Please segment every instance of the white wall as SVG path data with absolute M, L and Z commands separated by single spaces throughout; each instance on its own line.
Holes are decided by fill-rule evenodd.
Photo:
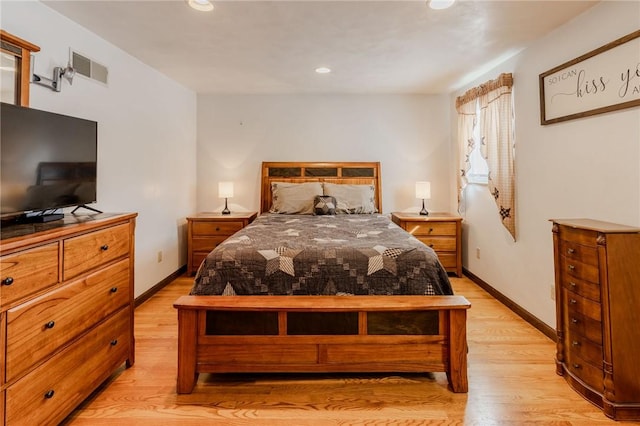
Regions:
M 636 226 L 640 226 L 640 107 L 544 126 L 540 125 L 538 78 L 539 74 L 640 28 L 640 2 L 603 2 L 536 42 L 518 55 L 472 83 L 470 87 L 494 78 L 502 72 L 512 72 L 514 76 L 516 150 L 517 224 L 518 240 L 514 243 L 500 223 L 495 206 L 485 186 L 470 185 L 466 193 L 467 203 L 464 225 L 463 266 L 550 326 L 555 326 L 555 305 L 549 294 L 554 281 L 552 236 L 549 218 L 572 218 L 585 217 Z M 452 134 L 455 135 L 455 113 L 452 112 Z M 466 91 L 467 86 L 451 97 L 452 106 L 457 95 Z M 474 252 L 478 246 L 481 250 L 481 258 L 477 259 Z M 457 144 L 452 136 L 452 147 Z
M 140 295 L 186 263 L 185 217 L 195 212 L 195 194 L 196 98 L 195 93 L 178 84 L 119 49 L 39 2 L 1 2 L 1 27 L 12 34 L 38 45 L 41 49 L 35 60 L 35 72 L 50 78 L 54 66 L 66 66 L 70 47 L 109 67 L 109 83 L 107 87 L 80 76 L 75 76 L 72 87 L 64 80 L 61 93 L 56 93 L 42 86 L 31 85 L 31 107 L 98 121 L 98 180 L 96 208 L 108 212 L 138 212 L 136 235 L 135 294 Z M 163 262 L 157 263 L 157 251 L 163 251 Z
M 447 211 L 450 206 L 450 153 L 449 130 L 446 125 L 449 120 L 448 96 L 360 95 L 198 95 L 198 127 L 197 170 L 198 184 L 197 205 L 199 211 L 219 210 L 224 202 L 217 198 L 217 182 L 227 180 L 235 181 L 235 197 L 229 200 L 231 210 L 253 210 L 259 208 L 260 165 L 262 161 L 381 161 L 383 193 L 383 212 L 388 213 L 394 210 L 417 211 L 420 201 L 415 199 L 415 182 L 421 180 L 432 181 L 432 198 L 427 204 L 430 211 Z

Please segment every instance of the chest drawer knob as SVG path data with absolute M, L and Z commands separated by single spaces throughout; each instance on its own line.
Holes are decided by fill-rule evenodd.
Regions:
M 568 269 L 572 271 L 576 270 L 575 269 L 575 266 L 573 265 L 568 265 Z
M 46 329 L 50 329 L 54 328 L 55 324 L 55 321 L 50 321 L 46 323 L 45 326 Z
M 577 286 L 578 285 L 574 282 L 570 282 L 569 284 L 572 289 L 575 289 Z
M 579 322 L 578 319 L 574 318 L 571 318 L 572 325 L 573 324 L 577 324 Z
M 570 299 L 570 303 L 573 304 L 577 304 L 577 300 L 575 299 Z
M 109 248 L 110 247 L 106 244 L 103 245 L 99 248 L 103 251 L 107 251 Z
M 572 341 L 572 346 L 576 347 L 579 346 L 580 346 L 580 342 L 578 341 L 574 341 L 576 340 Z
M 110 290 L 111 293 L 116 293 L 118 289 L 117 287 L 112 287 Z
M 8 286 L 13 284 L 14 280 L 12 277 L 8 277 L 2 280 L 2 285 L 4 285 Z
M 574 363 L 572 364 L 575 369 L 577 369 L 581 368 L 581 365 L 577 363 Z
M 111 346 L 116 346 L 118 344 L 118 340 L 116 339 L 115 339 L 110 342 Z
M 575 249 L 571 248 L 570 247 L 567 251 L 568 254 L 573 254 L 575 253 Z
M 50 399 L 54 396 L 55 392 L 53 389 L 48 391 L 44 394 L 44 396 L 46 399 Z

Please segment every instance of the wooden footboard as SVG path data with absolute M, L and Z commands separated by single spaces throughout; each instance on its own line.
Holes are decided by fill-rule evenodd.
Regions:
M 467 369 L 466 313 L 471 304 L 462 296 L 182 296 L 173 304 L 178 311 L 179 335 L 177 393 L 191 393 L 200 373 L 261 372 L 446 372 L 452 391 L 457 392 L 468 392 Z

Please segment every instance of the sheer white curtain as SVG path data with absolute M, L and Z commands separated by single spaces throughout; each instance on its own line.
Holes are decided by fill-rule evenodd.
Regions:
M 489 171 L 488 180 L 488 188 L 496 203 L 503 224 L 515 240 L 516 236 L 515 185 L 515 168 L 514 164 L 515 152 L 513 129 L 513 121 L 512 94 L 513 78 L 510 74 L 501 74 L 498 78 L 470 90 L 456 100 L 456 105 L 459 113 L 458 126 L 458 132 L 461 170 L 459 182 L 459 191 L 463 190 L 466 184 L 464 164 L 468 163 L 469 146 L 467 128 L 460 123 L 467 123 L 467 106 L 471 104 L 475 115 L 475 102 L 479 99 L 480 107 L 479 127 L 482 141 L 481 152 L 487 162 Z M 473 139 L 471 130 L 471 141 Z
M 457 102 L 456 107 L 458 114 L 458 125 L 459 169 L 457 174 L 458 192 L 458 212 L 464 212 L 464 189 L 468 183 L 467 174 L 471 168 L 470 159 L 470 155 L 474 148 L 475 143 L 473 133 L 476 122 L 476 99 L 465 103 L 461 103 Z
M 512 84 L 499 86 L 480 97 L 480 130 L 484 143 L 481 147 L 482 156 L 486 159 L 489 169 L 488 184 L 490 192 L 496 202 L 502 222 L 515 240 L 516 234 L 515 187 L 515 175 L 514 160 L 515 150 L 513 136 Z

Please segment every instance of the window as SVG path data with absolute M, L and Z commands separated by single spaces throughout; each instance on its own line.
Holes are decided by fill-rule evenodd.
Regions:
M 474 123 L 473 132 L 474 147 L 469 155 L 470 168 L 467 173 L 467 181 L 470 183 L 481 184 L 488 185 L 488 175 L 489 171 L 487 162 L 482 155 L 481 146 L 483 142 L 480 133 L 480 127 L 477 118 Z M 476 117 L 480 117 L 480 109 L 479 102 L 476 102 Z

